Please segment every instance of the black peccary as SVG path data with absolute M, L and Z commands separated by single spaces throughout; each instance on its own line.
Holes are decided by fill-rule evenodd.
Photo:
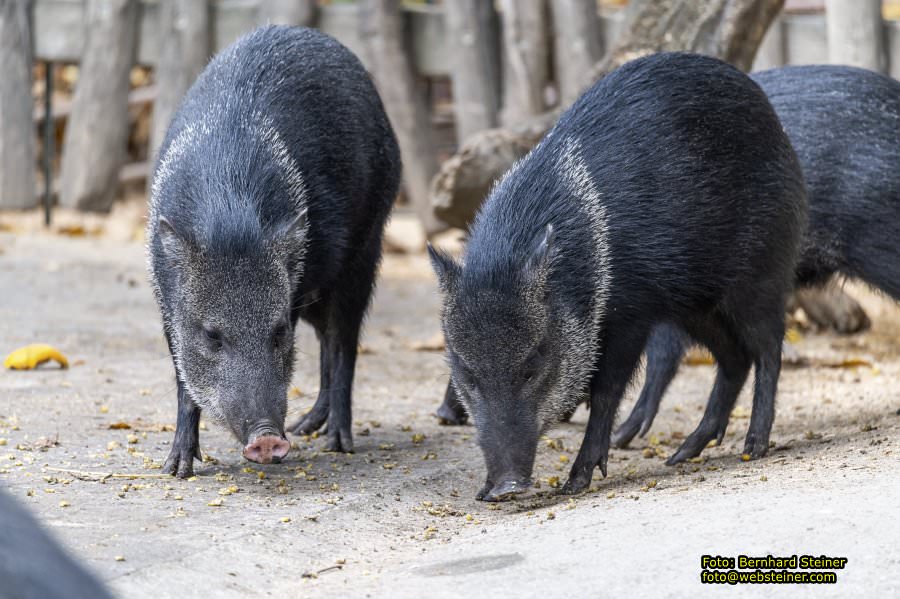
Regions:
M 773 69 L 751 75 L 770 99 L 799 157 L 806 181 L 809 203 L 809 223 L 796 272 L 797 286 L 810 286 L 824 283 L 836 274 L 861 280 L 900 301 L 900 81 L 866 70 L 841 66 L 804 66 Z M 665 390 L 674 377 L 691 338 L 672 323 L 655 328 L 647 347 L 647 372 L 645 385 L 631 414 L 613 435 L 613 445 L 624 448 L 637 433 L 642 436 L 649 430 Z M 667 462 L 673 464 L 698 454 L 711 439 L 723 440 L 731 407 L 710 404 L 698 429 Z
M 294 330 L 299 317 L 312 325 L 320 342 L 320 392 L 312 411 L 288 429 L 295 433 L 310 433 L 328 422 L 328 450 L 352 452 L 351 393 L 360 327 L 368 305 L 381 252 L 383 228 L 399 186 L 400 161 L 397 143 L 374 85 L 357 57 L 331 37 L 310 29 L 268 26 L 247 35 L 214 58 L 188 92 L 167 133 L 154 173 L 148 232 L 151 273 L 177 375 L 178 414 L 174 445 L 163 469 L 180 477 L 191 475 L 193 459 L 198 456 L 198 425 L 201 409 L 227 426 L 244 446 L 244 457 L 262 463 L 278 461 L 289 452 L 284 423 L 294 357 Z
M 0 599 L 112 599 L 108 591 L 89 573 L 69 557 L 54 539 L 49 536 L 33 517 L 7 494 L 0 490 Z
M 674 321 L 710 348 L 721 365 L 712 395 L 733 403 L 754 363 L 756 367 L 755 407 L 747 442 L 751 452 L 764 453 L 780 368 L 784 309 L 806 216 L 806 199 L 799 163 L 764 93 L 744 73 L 714 58 L 672 52 L 631 61 L 594 85 L 563 115 L 552 131 L 495 186 L 472 225 L 463 265 L 432 249 L 433 264 L 445 296 L 442 317 L 453 386 L 475 423 L 487 466 L 487 480 L 477 498 L 496 501 L 528 489 L 539 436 L 589 393 L 591 409 L 586 434 L 563 491 L 576 492 L 589 485 L 595 465 L 605 474 L 611 428 L 619 402 L 638 364 L 651 329 L 659 322 Z

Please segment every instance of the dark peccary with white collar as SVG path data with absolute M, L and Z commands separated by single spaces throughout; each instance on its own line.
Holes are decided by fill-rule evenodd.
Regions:
M 674 321 L 711 349 L 720 364 L 713 395 L 733 403 L 753 364 L 757 367 L 753 419 L 747 441 L 755 453 L 765 451 L 780 367 L 784 309 L 806 216 L 805 191 L 797 159 L 766 96 L 749 77 L 717 59 L 689 54 L 657 54 L 630 62 L 595 84 L 564 114 L 551 132 L 496 185 L 475 220 L 462 264 L 434 250 L 431 255 L 444 295 L 443 320 L 452 384 L 476 425 L 488 472 L 479 499 L 500 500 L 528 489 L 539 437 L 588 394 L 591 408 L 586 434 L 563 491 L 576 492 L 588 486 L 597 465 L 605 476 L 610 433 L 618 404 L 632 377 L 654 324 Z
M 360 327 L 369 302 L 380 257 L 383 228 L 399 186 L 400 160 L 396 141 L 373 83 L 357 58 L 333 38 L 310 29 L 269 26 L 243 37 L 212 60 L 186 95 L 161 147 L 154 175 L 148 231 L 149 266 L 177 376 L 178 414 L 174 444 L 163 470 L 181 477 L 191 476 L 193 459 L 198 456 L 198 426 L 201 410 L 230 429 L 244 447 L 243 456 L 259 463 L 278 462 L 291 448 L 285 437 L 287 393 L 293 371 L 295 326 L 301 318 L 312 325 L 320 342 L 320 393 L 312 411 L 287 430 L 308 434 L 328 422 L 327 449 L 352 452 L 351 393 Z
M 866 70 L 841 66 L 800 66 L 769 70 L 751 75 L 767 94 L 795 148 L 805 176 L 809 201 L 809 223 L 795 277 L 799 286 L 823 284 L 835 275 L 858 279 L 900 301 L 900 81 Z M 663 395 L 691 341 L 683 330 L 671 323 L 656 327 L 647 346 L 647 376 L 644 388 L 630 416 L 613 435 L 614 446 L 625 447 L 636 434 L 643 435 L 649 430 Z M 669 461 L 672 465 L 698 454 L 711 439 L 723 440 L 732 406 L 710 404 L 700 426 Z

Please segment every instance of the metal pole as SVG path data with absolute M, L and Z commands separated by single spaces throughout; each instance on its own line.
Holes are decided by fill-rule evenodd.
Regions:
M 53 79 L 53 63 L 47 60 L 45 71 L 45 90 L 44 107 L 45 111 L 44 126 L 44 154 L 43 158 L 44 176 L 44 218 L 45 226 L 49 228 L 51 221 L 53 182 L 53 153 L 55 142 L 55 130 L 52 109 Z

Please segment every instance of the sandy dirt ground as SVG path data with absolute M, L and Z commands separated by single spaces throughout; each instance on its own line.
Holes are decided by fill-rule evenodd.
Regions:
M 263 467 L 244 461 L 230 435 L 212 423 L 202 425 L 201 446 L 207 458 L 190 481 L 164 477 L 157 470 L 169 451 L 175 417 L 173 372 L 145 271 L 141 244 L 105 238 L 0 233 L 0 354 L 34 341 L 55 344 L 71 359 L 70 370 L 0 371 L 0 484 L 37 515 L 62 543 L 122 597 L 279 597 L 632 596 L 859 596 L 865 591 L 900 597 L 900 483 L 900 309 L 889 301 L 854 287 L 875 322 L 872 332 L 850 337 L 805 334 L 792 346 L 810 365 L 784 369 L 770 456 L 748 464 L 739 459 L 750 408 L 747 389 L 741 397 L 723 446 L 706 450 L 704 460 L 671 469 L 662 462 L 698 422 L 714 375 L 712 366 L 685 366 L 667 396 L 650 436 L 611 454 L 608 479 L 595 478 L 591 491 L 572 498 L 555 494 L 579 445 L 587 414 L 582 410 L 542 441 L 535 474 L 541 489 L 524 501 L 493 505 L 474 501 L 484 470 L 472 427 L 442 427 L 433 416 L 448 378 L 441 352 L 422 350 L 438 330 L 438 294 L 424 255 L 388 255 L 367 328 L 355 383 L 355 455 L 324 454 L 322 438 L 294 438 L 296 448 L 285 463 Z M 726 590 L 700 584 L 700 557 L 706 553 L 725 556 L 810 554 L 848 557 L 835 586 L 735 586 Z M 289 419 L 311 406 L 317 392 L 317 349 L 313 333 L 304 327 L 298 334 L 299 353 Z M 621 411 L 629 410 L 636 394 L 632 389 Z

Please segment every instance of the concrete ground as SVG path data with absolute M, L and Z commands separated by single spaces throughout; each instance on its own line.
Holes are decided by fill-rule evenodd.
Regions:
M 811 365 L 783 370 L 772 450 L 768 458 L 747 464 L 739 460 L 749 409 L 749 394 L 743 393 L 724 446 L 706 450 L 703 461 L 671 469 L 662 460 L 697 423 L 712 381 L 712 366 L 685 366 L 672 386 L 650 436 L 612 454 L 608 479 L 596 479 L 592 491 L 570 499 L 553 493 L 578 448 L 587 415 L 582 411 L 542 442 L 535 475 L 542 484 L 535 497 L 496 506 L 474 501 L 484 470 L 471 427 L 439 427 L 432 415 L 442 396 L 448 375 L 440 351 L 424 351 L 438 329 L 438 296 L 424 256 L 388 255 L 367 329 L 355 387 L 355 455 L 323 454 L 323 439 L 296 439 L 296 449 L 283 465 L 259 466 L 244 462 L 231 436 L 211 423 L 201 431 L 201 445 L 209 460 L 196 466 L 197 478 L 183 481 L 160 475 L 158 468 L 168 453 L 175 419 L 173 372 L 144 270 L 143 246 L 104 238 L 0 234 L 0 354 L 34 341 L 55 344 L 70 358 L 72 368 L 0 373 L 0 482 L 122 598 L 190 597 L 323 596 L 336 597 L 577 596 L 858 596 L 865 592 L 900 595 L 900 519 L 900 461 L 900 309 L 880 297 L 855 288 L 875 322 L 872 332 L 850 337 L 804 334 L 793 346 Z M 702 554 L 729 556 L 809 554 L 848 557 L 835 586 L 736 586 L 724 591 L 699 583 Z M 307 328 L 298 335 L 299 355 L 289 419 L 311 406 L 318 388 L 315 337 Z

